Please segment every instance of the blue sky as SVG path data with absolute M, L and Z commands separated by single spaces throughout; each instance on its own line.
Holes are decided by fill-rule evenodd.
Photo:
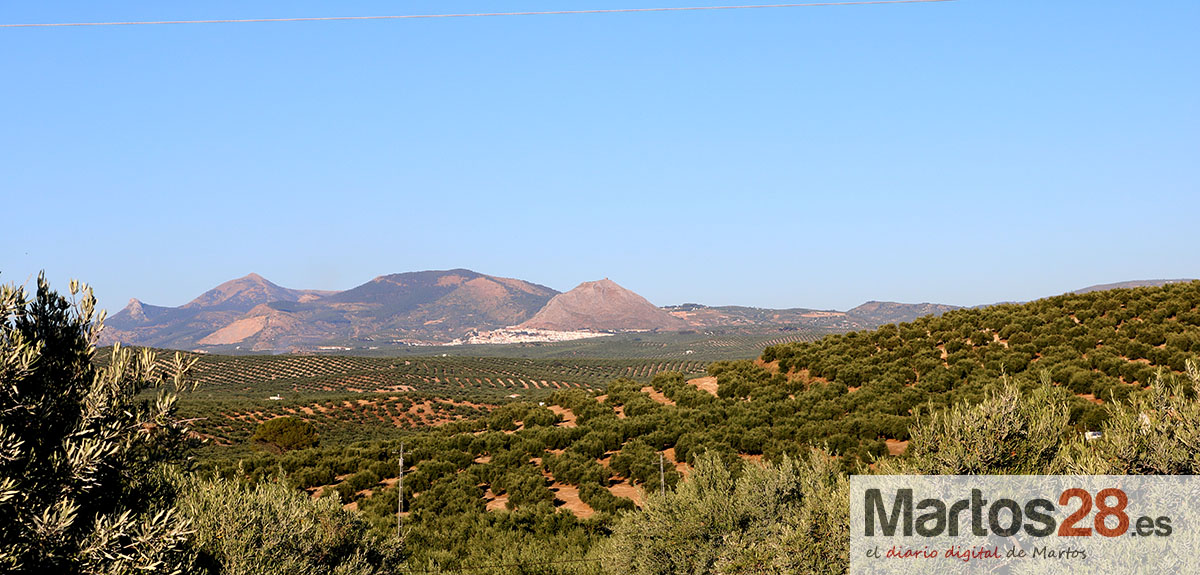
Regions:
M 61 287 L 70 276 L 90 282 L 113 313 L 132 296 L 158 305 L 179 305 L 218 283 L 254 271 L 286 287 L 347 289 L 384 273 L 462 267 L 565 289 L 606 276 L 662 305 L 686 302 L 846 309 L 869 299 L 970 304 L 1037 298 L 1096 283 L 1133 279 L 1200 276 L 1200 145 L 1199 2 L 961 0 L 954 3 L 730 11 L 426 20 L 81 28 L 0 29 L 2 135 L 0 139 L 0 281 L 21 283 L 42 268 Z M 0 23 L 325 16 L 697 5 L 689 1 L 439 2 L 105 2 L 5 3 Z

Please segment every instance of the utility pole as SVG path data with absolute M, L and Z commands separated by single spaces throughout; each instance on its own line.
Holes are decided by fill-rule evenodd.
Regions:
M 399 476 L 397 485 L 398 489 L 397 533 L 398 540 L 403 541 L 402 526 L 402 515 L 404 506 L 403 491 L 404 459 L 404 444 L 402 443 L 400 448 L 399 461 Z
M 658 452 L 660 453 L 659 469 L 660 473 L 660 490 L 661 494 L 665 499 L 666 491 L 665 479 L 664 464 L 664 456 L 662 452 Z

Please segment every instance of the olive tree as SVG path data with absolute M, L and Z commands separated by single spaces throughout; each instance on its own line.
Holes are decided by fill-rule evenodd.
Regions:
M 825 453 L 813 452 L 798 461 L 785 457 L 778 464 L 747 465 L 740 477 L 735 478 L 720 457 L 708 452 L 697 459 L 697 467 L 679 487 L 663 496 L 649 494 L 643 510 L 625 515 L 614 527 L 612 536 L 594 551 L 608 573 L 663 575 L 675 573 L 711 574 L 737 574 L 844 573 L 848 559 L 848 480 Z
M 370 534 L 368 522 L 357 513 L 344 509 L 337 497 L 312 498 L 307 494 L 290 487 L 279 477 L 256 483 L 245 483 L 237 478 L 228 479 L 217 476 L 204 478 L 193 475 L 179 479 L 183 487 L 178 506 L 196 529 L 193 545 L 197 551 L 196 572 L 217 575 L 371 575 L 388 571 L 401 558 L 396 540 Z
M 251 440 L 256 444 L 262 446 L 266 449 L 275 453 L 308 448 L 317 446 L 319 442 L 317 433 L 313 425 L 307 421 L 296 417 L 284 416 L 268 420 L 259 425 Z
M 162 473 L 163 466 L 179 456 L 188 435 L 183 423 L 175 418 L 177 393 L 186 386 L 184 376 L 190 366 L 178 353 L 166 371 L 158 367 L 154 353 L 114 347 L 106 362 L 97 362 L 95 344 L 103 324 L 103 312 L 97 314 L 91 289 L 72 281 L 69 299 L 51 290 L 43 275 L 38 277 L 36 294 L 31 297 L 22 286 L 0 285 L 0 571 L 11 573 L 175 573 L 188 564 L 188 526 L 173 509 L 174 488 Z

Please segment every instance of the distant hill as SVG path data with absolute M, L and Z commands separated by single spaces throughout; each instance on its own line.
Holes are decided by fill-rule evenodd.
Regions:
M 1176 283 L 1188 283 L 1197 280 L 1193 279 L 1156 279 L 1154 280 L 1137 280 L 1095 285 L 1076 290 L 1072 293 L 1083 294 L 1098 291 L 1102 291 L 1114 289 L 1123 289 L 1143 287 L 1159 287 L 1165 285 Z
M 601 331 L 624 330 L 682 330 L 689 327 L 688 323 L 655 306 L 644 298 L 606 278 L 602 280 L 583 283 L 568 292 L 555 296 L 534 316 L 520 325 L 520 327 L 565 331 L 594 330 Z
M 687 322 L 691 326 L 699 329 L 723 327 L 738 327 L 772 325 L 827 329 L 854 330 L 875 328 L 890 323 L 910 322 L 925 315 L 938 315 L 959 308 L 955 306 L 929 303 L 913 304 L 871 301 L 847 311 L 809 309 L 805 308 L 775 309 L 735 306 L 710 307 L 698 304 L 685 304 L 663 308 L 668 313 Z
M 739 306 L 709 306 L 691 303 L 661 308 L 671 315 L 686 322 L 690 326 L 697 329 L 721 327 L 747 327 L 767 325 L 791 325 L 840 329 L 857 329 L 863 327 L 842 312 L 833 310 L 816 310 L 804 308 L 775 309 Z
M 870 301 L 847 311 L 846 314 L 863 322 L 877 326 L 893 323 L 911 322 L 920 317 L 929 316 L 939 316 L 944 313 L 955 310 L 961 307 L 951 305 L 926 303 L 914 304 L 908 304 L 893 302 Z

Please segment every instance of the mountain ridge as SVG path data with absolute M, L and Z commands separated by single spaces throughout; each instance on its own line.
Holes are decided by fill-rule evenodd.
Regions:
M 585 282 L 565 293 L 524 280 L 487 275 L 462 268 L 384 274 L 345 291 L 328 291 L 285 288 L 255 273 L 222 283 L 178 307 L 155 306 L 133 297 L 121 311 L 109 318 L 100 344 L 121 343 L 179 349 L 211 349 L 223 351 L 307 351 L 355 346 L 434 345 L 452 343 L 472 334 L 511 327 L 563 331 L 688 331 L 720 329 L 829 329 L 849 331 L 911 321 L 926 315 L 938 315 L 961 307 L 946 304 L 869 301 L 845 311 L 802 308 L 775 309 L 746 306 L 709 306 L 693 303 L 659 307 L 609 279 Z M 1137 280 L 1086 287 L 1069 294 L 1105 289 L 1162 285 L 1190 280 Z
M 227 346 L 252 351 L 291 351 L 316 348 L 340 340 L 362 339 L 398 343 L 447 342 L 472 329 L 493 329 L 516 324 L 529 318 L 558 292 L 547 287 L 512 278 L 491 276 L 460 268 L 383 275 L 348 290 L 337 292 L 283 288 L 255 273 L 225 282 L 177 308 L 153 306 L 136 299 L 111 318 L 100 343 L 118 342 L 181 349 Z

